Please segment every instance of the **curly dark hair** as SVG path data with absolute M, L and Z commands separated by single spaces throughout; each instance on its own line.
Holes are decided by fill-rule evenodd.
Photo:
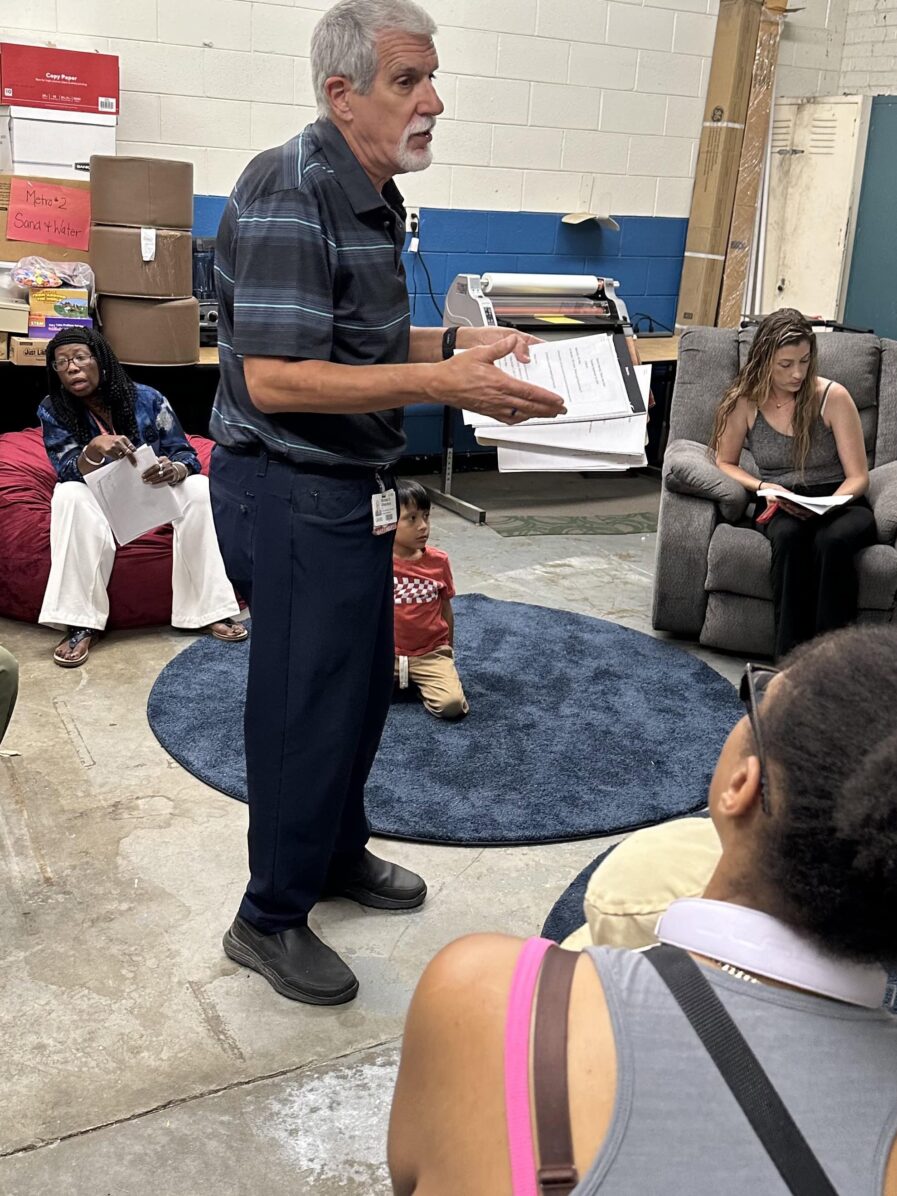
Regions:
M 100 376 L 98 393 L 109 410 L 116 432 L 127 435 L 135 445 L 140 443 L 135 411 L 135 387 L 105 337 L 91 328 L 73 327 L 57 333 L 49 343 L 46 350 L 48 386 L 48 399 L 59 421 L 73 433 L 83 448 L 92 438 L 86 408 L 82 402 L 66 390 L 52 365 L 57 348 L 65 345 L 84 344 L 98 362 Z
M 897 962 L 897 781 L 897 627 L 865 626 L 836 631 L 799 647 L 783 664 L 784 675 L 759 710 L 770 768 L 773 814 L 762 821 L 758 865 L 763 890 L 773 904 L 770 911 L 838 956 L 893 965 Z
M 423 513 L 429 512 L 431 508 L 431 500 L 425 488 L 419 483 L 412 479 L 396 478 L 396 489 L 399 508 L 412 507 Z

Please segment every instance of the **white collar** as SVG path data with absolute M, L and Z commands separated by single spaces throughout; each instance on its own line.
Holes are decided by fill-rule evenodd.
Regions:
M 655 933 L 660 941 L 764 977 L 837 1000 L 873 1009 L 881 1008 L 885 995 L 888 974 L 878 965 L 860 964 L 834 958 L 780 921 L 762 912 L 740 905 L 701 898 L 685 898 L 674 901 L 658 921 Z

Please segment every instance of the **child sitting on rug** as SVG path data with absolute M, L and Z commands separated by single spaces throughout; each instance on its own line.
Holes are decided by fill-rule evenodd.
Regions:
M 436 717 L 452 719 L 466 715 L 469 709 L 454 661 L 453 644 L 454 623 L 451 602 L 455 592 L 449 560 L 445 552 L 428 546 L 430 513 L 430 500 L 423 486 L 412 480 L 397 479 L 399 515 L 394 544 L 395 676 L 400 689 L 406 689 L 410 682 L 419 688 L 425 708 Z

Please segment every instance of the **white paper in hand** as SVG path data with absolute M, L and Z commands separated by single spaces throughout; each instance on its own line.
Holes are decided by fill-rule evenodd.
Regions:
M 612 338 L 604 334 L 530 345 L 530 362 L 522 363 L 511 353 L 494 364 L 518 380 L 536 385 L 560 395 L 565 402 L 567 413 L 558 417 L 534 418 L 527 421 L 530 426 L 558 422 L 572 422 L 631 415 L 632 411 Z M 504 426 L 501 421 L 478 413 L 463 411 L 464 423 L 474 427 Z
M 774 502 L 778 499 L 786 500 L 815 514 L 823 514 L 832 509 L 850 502 L 853 495 L 837 495 L 812 497 L 796 494 L 784 488 L 780 490 L 770 489 L 761 485 L 757 492 L 758 496 Z
M 142 481 L 142 474 L 149 468 L 158 465 L 158 459 L 150 446 L 142 445 L 135 450 L 136 466 L 126 459 L 112 462 L 86 475 L 85 481 L 105 514 L 117 542 L 121 547 L 149 531 L 171 522 L 181 515 L 181 506 L 171 486 L 152 486 Z

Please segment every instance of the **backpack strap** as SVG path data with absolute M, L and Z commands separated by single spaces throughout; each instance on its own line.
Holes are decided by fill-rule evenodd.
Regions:
M 533 1004 L 540 968 L 545 954 L 554 946 L 549 940 L 532 938 L 524 943 L 516 965 L 510 989 L 505 1028 L 504 1071 L 506 1118 L 512 1187 L 515 1196 L 538 1196 L 535 1174 L 530 1088 L 530 1050 Z
M 752 1128 L 793 1196 L 837 1196 L 836 1191 L 753 1052 L 697 963 L 682 949 L 662 944 L 646 952 L 645 957 L 654 967 L 684 1013 L 748 1120 Z
M 534 1028 L 533 1059 L 534 1110 L 538 1139 L 540 1164 L 537 1173 L 540 1196 L 568 1196 L 579 1180 L 574 1158 L 569 1109 L 567 1048 L 570 993 L 579 953 L 553 946 L 546 954 L 542 964 Z

